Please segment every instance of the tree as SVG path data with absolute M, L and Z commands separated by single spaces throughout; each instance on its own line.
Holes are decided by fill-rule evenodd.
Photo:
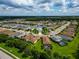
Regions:
M 31 59 L 39 59 L 40 55 L 40 52 L 36 51 L 38 50 L 32 49 L 31 51 L 33 58 Z
M 11 47 L 15 47 L 14 44 L 15 44 L 15 40 L 7 40 L 6 42 L 6 46 Z
M 38 59 L 50 59 L 50 57 L 47 53 L 43 52 L 40 53 L 40 58 Z
M 42 33 L 45 35 L 47 35 L 49 32 L 48 28 L 44 27 L 42 29 Z
M 79 59 L 79 44 L 78 47 L 75 53 L 72 53 L 72 55 L 76 58 L 74 59 Z
M 55 52 L 54 54 L 53 52 L 53 58 L 56 59 L 62 59 L 62 56 L 59 54 Z
M 31 31 L 35 34 L 38 34 L 40 32 L 36 29 L 34 29 Z
M 62 59 L 70 59 L 70 56 L 63 56 Z
M 23 52 L 23 57 L 31 56 L 32 55 L 31 50 L 31 48 L 30 50 L 27 46 Z
M 3 34 L 0 34 L 0 43 L 3 42 L 4 43 L 9 39 L 7 35 Z
M 73 54 L 75 58 L 75 59 L 79 59 L 79 50 L 78 50 Z

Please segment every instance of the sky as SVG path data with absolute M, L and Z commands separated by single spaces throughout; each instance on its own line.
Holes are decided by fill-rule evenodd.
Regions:
M 0 16 L 71 16 L 76 15 L 74 16 L 79 16 L 79 0 L 0 0 Z

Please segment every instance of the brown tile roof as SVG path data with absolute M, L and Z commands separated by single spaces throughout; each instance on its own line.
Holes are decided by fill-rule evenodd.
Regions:
M 41 38 L 40 37 L 32 35 L 33 34 L 29 34 L 27 35 L 23 36 L 25 37 L 21 37 L 27 41 L 31 41 L 32 43 L 36 43 L 37 40 Z
M 10 35 L 17 33 L 6 29 L 4 29 L 0 28 L 0 33 L 1 33 L 5 34 Z
M 72 37 L 74 37 L 75 33 L 75 30 L 76 26 L 71 26 L 71 25 L 65 29 L 62 33 L 62 34 Z
M 43 44 L 51 44 L 51 42 L 49 38 L 50 37 L 44 36 L 42 38 Z

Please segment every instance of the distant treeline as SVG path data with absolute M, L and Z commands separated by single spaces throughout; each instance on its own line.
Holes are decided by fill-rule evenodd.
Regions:
M 46 20 L 54 20 L 52 21 L 61 20 L 79 20 L 79 16 L 0 16 L 0 20 L 4 20 L 9 19 L 9 20 L 14 19 L 24 19 L 28 21 L 31 20 L 29 21 L 33 21 Z

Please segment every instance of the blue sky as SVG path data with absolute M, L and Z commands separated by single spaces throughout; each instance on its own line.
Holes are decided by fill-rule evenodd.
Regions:
M 0 0 L 0 16 L 73 16 L 71 15 L 79 16 L 79 0 Z

